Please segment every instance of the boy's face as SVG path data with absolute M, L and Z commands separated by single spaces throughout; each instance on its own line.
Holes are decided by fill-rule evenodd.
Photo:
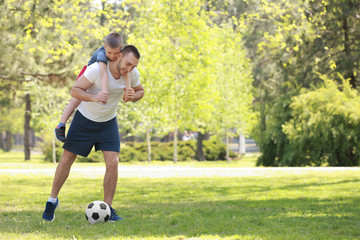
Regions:
M 139 59 L 136 58 L 132 52 L 129 53 L 125 55 L 123 55 L 121 59 L 117 65 L 118 71 L 119 71 L 121 75 L 123 75 L 130 72 L 138 65 Z
M 105 43 L 104 47 L 106 51 L 106 56 L 112 61 L 116 59 L 120 56 L 121 51 L 121 47 L 117 48 L 112 48 L 106 44 Z

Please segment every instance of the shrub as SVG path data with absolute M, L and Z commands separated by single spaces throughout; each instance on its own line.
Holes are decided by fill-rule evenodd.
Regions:
M 147 159 L 147 152 L 138 150 L 134 147 L 123 144 L 121 147 L 121 149 L 119 157 L 119 161 L 122 162 L 143 161 L 146 161 Z
M 79 156 L 78 157 L 76 161 L 81 162 L 103 162 L 104 160 L 102 151 L 97 151 L 97 152 L 93 149 L 87 157 Z
M 210 161 L 221 160 L 225 160 L 226 158 L 226 144 L 223 143 L 219 141 L 214 141 L 208 140 L 210 141 L 204 141 L 203 143 L 204 147 L 205 159 Z
M 331 166 L 359 166 L 360 152 L 360 143 L 359 139 L 360 133 L 360 115 L 359 111 L 360 101 L 360 97 L 357 91 L 351 88 L 348 81 L 343 81 L 342 85 L 338 86 L 333 81 L 325 80 L 325 85 L 317 90 L 311 91 L 307 91 L 298 96 L 293 98 L 293 102 L 291 105 L 293 118 L 284 124 L 283 129 L 291 143 L 291 152 L 284 161 L 284 165 L 311 165 L 318 166 L 327 164 Z
M 138 143 L 128 142 L 126 144 L 122 143 L 119 158 L 119 162 L 147 161 L 147 143 L 145 142 Z M 152 160 L 167 161 L 173 161 L 173 153 L 174 149 L 173 142 L 151 142 L 151 154 Z M 225 160 L 226 152 L 225 144 L 220 141 L 213 141 L 204 141 L 204 151 L 206 159 L 211 161 L 218 160 Z M 196 150 L 196 141 L 178 141 L 178 161 L 195 160 Z M 80 162 L 100 162 L 104 161 L 102 151 L 95 152 L 94 150 L 86 157 L 78 156 L 77 161 Z M 43 151 L 46 161 L 52 161 L 52 153 L 51 144 L 44 144 Z M 57 143 L 56 153 L 58 162 L 62 155 L 63 151 L 61 143 Z M 235 157 L 236 155 L 234 152 L 230 151 L 230 157 Z
M 53 160 L 52 153 L 53 155 L 52 145 L 53 144 L 48 142 L 44 142 L 41 144 L 41 148 L 44 155 L 44 160 L 50 162 L 54 161 Z M 61 158 L 63 153 L 63 149 L 62 146 L 63 144 L 57 141 L 55 144 L 56 148 L 56 158 L 57 162 L 59 162 Z

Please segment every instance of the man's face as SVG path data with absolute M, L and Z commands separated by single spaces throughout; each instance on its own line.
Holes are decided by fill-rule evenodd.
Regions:
M 117 59 L 118 56 L 119 58 L 121 51 L 121 47 L 117 48 L 112 48 L 106 44 L 105 43 L 104 47 L 106 51 L 106 56 L 112 61 Z
M 121 75 L 123 75 L 130 72 L 138 65 L 139 59 L 138 59 L 134 56 L 132 52 L 129 53 L 125 55 L 123 55 L 121 59 L 117 65 L 117 68 Z

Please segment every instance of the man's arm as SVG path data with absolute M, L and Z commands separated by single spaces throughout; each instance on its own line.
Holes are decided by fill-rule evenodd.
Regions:
M 94 84 L 89 81 L 88 81 L 84 75 L 82 75 L 75 83 L 71 91 L 71 95 L 76 98 L 82 101 L 95 102 L 100 102 L 104 104 L 106 104 L 107 103 L 109 94 L 101 91 L 96 94 L 97 95 L 87 92 L 87 90 Z
M 126 98 L 125 102 L 130 101 L 135 102 L 141 99 L 144 95 L 144 89 L 141 84 L 139 86 L 128 89 L 126 89 Z

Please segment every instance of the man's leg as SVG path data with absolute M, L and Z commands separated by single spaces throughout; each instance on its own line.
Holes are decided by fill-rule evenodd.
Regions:
M 69 174 L 71 166 L 75 160 L 77 155 L 66 150 L 65 149 L 62 158 L 57 167 L 54 178 L 50 197 L 46 204 L 44 213 L 43 214 L 43 219 L 47 221 L 54 221 L 55 217 L 55 211 L 56 209 L 59 205 L 59 201 L 57 197 L 60 190 L 67 178 Z
M 118 177 L 118 159 L 119 153 L 117 152 L 107 151 L 103 151 L 106 166 L 106 170 L 103 183 L 104 193 L 104 202 L 105 202 L 111 206 L 114 196 L 116 189 Z
M 112 203 L 116 189 L 118 177 L 118 157 L 119 153 L 118 152 L 108 151 L 103 151 L 106 167 L 106 172 L 104 178 L 103 186 L 104 190 L 104 202 L 106 202 L 110 207 L 111 213 L 109 221 L 115 221 L 122 220 L 117 214 L 115 209 L 112 208 Z
M 61 188 L 65 182 L 69 175 L 69 174 L 71 167 L 75 160 L 77 156 L 77 154 L 75 154 L 66 150 L 65 149 L 62 158 L 57 167 L 54 178 L 50 197 L 53 198 L 57 198 L 58 194 L 59 193 Z

